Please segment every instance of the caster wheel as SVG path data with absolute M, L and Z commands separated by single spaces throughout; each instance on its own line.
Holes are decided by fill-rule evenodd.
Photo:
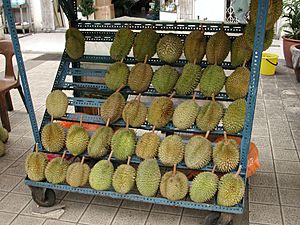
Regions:
M 206 216 L 206 217 L 203 225 L 232 225 L 233 215 L 231 214 L 221 213 L 213 212 Z
M 37 187 L 31 187 L 30 185 L 30 188 L 32 192 L 32 197 L 35 203 L 36 202 L 39 206 L 46 207 L 50 207 L 55 205 L 56 201 L 56 195 L 54 191 L 55 190 L 50 189 L 46 189 Z
M 215 225 L 220 216 L 220 213 L 214 212 L 211 213 L 207 215 L 203 224 L 204 225 Z

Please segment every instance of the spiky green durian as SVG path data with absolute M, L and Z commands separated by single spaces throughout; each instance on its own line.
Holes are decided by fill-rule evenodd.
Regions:
M 115 61 L 119 61 L 125 58 L 129 53 L 132 47 L 134 40 L 135 35 L 134 34 L 129 28 L 122 28 L 118 30 L 118 31 L 115 35 L 114 40 L 111 46 L 110 50 L 110 54 L 111 58 L 115 60 Z
M 89 136 L 87 131 L 81 126 L 76 124 L 73 124 L 68 131 L 66 139 L 66 148 L 75 156 L 76 156 L 82 153 L 86 150 L 89 140 Z
M 85 40 L 84 36 L 83 35 L 77 28 L 71 27 L 66 31 L 65 38 L 66 42 L 68 39 L 68 38 L 73 37 L 77 39 L 81 42 L 83 43 Z
M 0 127 L 0 141 L 3 141 L 1 142 L 6 143 L 9 137 L 9 133 L 8 132 L 4 127 Z
M 182 138 L 178 135 L 172 135 L 168 136 L 161 142 L 158 153 L 159 158 L 162 163 L 167 166 L 174 166 L 172 165 L 177 164 L 183 159 L 184 151 L 184 145 L 182 141 Z
M 198 127 L 204 131 L 210 131 L 215 129 L 215 128 L 219 123 L 222 117 L 224 112 L 224 108 L 223 104 L 220 103 L 215 101 L 209 101 L 208 103 L 204 104 L 201 108 L 196 120 L 197 127 Z
M 88 147 L 88 155 L 94 158 L 100 158 L 100 157 L 105 155 L 108 152 L 113 134 L 113 132 L 112 128 L 108 127 L 99 127 L 94 133 L 89 142 Z
M 144 159 L 149 159 L 154 158 L 157 154 L 160 143 L 160 137 L 156 134 L 153 132 L 147 132 L 149 133 L 144 133 L 140 139 L 138 141 L 136 147 L 136 155 Z
M 66 51 L 70 58 L 76 60 L 80 58 L 84 54 L 85 48 L 85 39 L 82 33 L 76 28 L 69 28 L 66 33 L 66 42 L 65 47 Z
M 200 80 L 202 72 L 201 67 L 198 65 L 190 63 L 186 63 L 184 67 L 182 73 L 177 82 L 175 86 L 176 93 L 180 95 L 187 95 L 192 93 L 197 86 Z
M 113 164 L 109 161 L 107 160 L 102 160 L 97 163 L 94 166 L 91 170 L 90 174 L 89 175 L 89 183 L 92 188 L 96 190 L 99 190 L 104 191 L 110 189 L 112 183 L 112 179 L 114 170 Z
M 149 123 L 153 125 L 157 128 L 160 128 L 166 125 L 171 119 L 173 115 L 174 109 L 173 103 L 171 99 L 168 97 L 156 97 L 152 102 L 152 103 L 148 111 L 148 114 L 147 119 Z
M 172 121 L 173 121 L 174 126 L 179 129 L 187 129 L 191 127 L 195 121 L 197 117 L 199 109 L 199 107 L 195 100 L 186 100 L 177 106 L 174 112 Z
M 177 61 L 180 57 L 182 55 L 183 45 L 180 38 L 173 34 L 168 34 L 159 40 L 159 41 L 157 45 L 157 53 L 159 58 L 167 63 L 171 64 Z
M 152 67 L 148 64 L 144 63 L 137 63 L 131 70 L 128 79 L 128 84 L 131 90 L 132 90 L 138 93 L 141 93 L 147 90 L 148 89 L 152 79 L 153 73 Z
M 108 69 L 105 76 L 105 83 L 108 88 L 112 90 L 116 90 L 122 85 L 126 85 L 127 83 L 127 81 L 130 71 L 128 67 L 125 63 L 117 62 L 113 64 L 112 64 Z
M 184 158 L 186 166 L 191 169 L 199 169 L 205 167 L 210 162 L 212 155 L 212 146 L 209 140 L 201 136 L 193 136 L 186 145 L 185 147 L 185 151 Z
M 142 30 L 141 31 L 141 32 L 137 34 L 137 36 L 135 38 L 133 48 L 133 54 L 136 60 L 140 62 L 143 62 L 146 57 L 149 59 L 155 55 L 156 51 L 156 46 L 160 38 L 159 34 L 154 31 L 154 30 L 150 28 L 146 28 Z
M 213 161 L 219 171 L 224 172 L 228 172 L 237 167 L 237 166 L 239 162 L 239 146 L 235 140 L 231 139 L 219 141 L 215 146 L 213 152 Z
M 67 161 L 60 157 L 58 157 L 56 158 L 51 160 L 47 165 L 45 171 L 45 176 L 48 182 L 55 184 L 63 183 L 65 181 L 67 172 L 69 165 L 68 161 Z
M 48 162 L 46 157 L 45 154 L 37 152 L 33 152 L 28 155 L 25 162 L 25 169 L 26 173 L 31 180 L 36 181 L 41 181 L 45 179 L 45 169 L 47 165 Z
M 72 164 L 68 167 L 66 178 L 66 181 L 70 186 L 75 187 L 79 187 L 84 186 L 87 184 L 89 176 L 90 170 L 89 166 L 80 162 L 76 162 Z
M 131 126 L 134 127 L 139 127 L 143 124 L 145 123 L 147 114 L 147 108 L 144 103 L 143 103 L 138 100 L 131 100 L 133 101 L 129 101 L 125 106 L 122 115 L 123 120 Z
M 235 174 L 229 173 L 221 177 L 220 181 L 219 182 L 217 200 L 218 205 L 229 207 L 233 206 L 239 203 L 242 199 L 245 193 L 245 184 L 241 176 Z
M 245 31 L 245 39 L 248 47 L 252 49 L 253 49 L 254 43 L 255 32 L 256 26 L 250 23 L 249 25 L 249 22 L 246 26 Z M 264 43 L 263 47 L 263 51 L 267 50 L 271 45 L 273 41 L 274 35 L 274 28 L 269 29 L 271 30 L 266 30 L 265 33 Z
M 117 130 L 113 136 L 111 142 L 111 148 L 113 152 L 114 157 L 115 157 L 120 160 L 125 160 L 134 153 L 136 142 L 136 135 L 134 130 L 125 128 L 120 128 L 122 129 Z
M 213 198 L 217 191 L 218 186 L 218 182 L 219 180 L 217 175 L 211 172 L 204 172 L 197 175 L 192 182 L 190 190 L 190 196 L 191 200 L 195 202 L 202 203 L 206 202 Z
M 230 134 L 236 133 L 241 131 L 244 127 L 244 122 L 246 114 L 246 104 L 247 104 L 245 99 L 238 99 L 231 103 L 226 111 L 224 116 L 223 119 L 223 126 L 225 131 Z
M 188 192 L 188 180 L 186 176 L 186 175 L 181 172 L 177 171 L 175 173 L 171 171 L 164 174 L 161 180 L 160 189 L 161 195 L 166 198 L 173 201 L 179 200 L 184 198 Z
M 206 50 L 207 41 L 205 36 L 204 35 L 204 31 L 196 30 L 194 31 L 193 31 L 186 37 L 184 45 L 184 54 L 186 58 L 190 63 L 195 63 L 193 62 L 200 63 L 203 58 L 205 54 Z
M 114 93 L 106 99 L 106 101 L 102 104 L 101 109 L 101 115 L 105 122 L 109 121 L 108 120 L 109 118 L 110 122 L 110 124 L 115 122 L 119 119 L 121 118 L 122 112 L 125 106 L 125 102 L 126 102 L 122 94 L 118 92 L 116 92 Z
M 4 143 L 0 140 L 0 156 L 1 158 L 4 154 L 5 156 L 6 151 Z
M 65 115 L 68 107 L 68 99 L 65 93 L 60 90 L 54 90 L 56 91 L 52 91 L 47 97 L 46 102 L 46 108 L 48 113 L 55 118 L 61 117 Z
M 43 130 L 42 128 L 41 137 L 42 143 L 44 147 L 47 151 L 54 152 L 58 152 L 64 147 L 65 141 L 65 134 L 63 126 L 59 123 L 53 123 L 51 122 L 44 126 Z
M 207 97 L 211 97 L 212 95 L 216 96 L 222 89 L 225 83 L 225 79 L 226 79 L 225 73 L 222 67 L 215 65 L 209 65 L 203 72 L 200 82 L 200 91 Z
M 156 91 L 161 94 L 166 94 L 172 91 L 179 77 L 179 75 L 176 69 L 168 65 L 164 65 L 161 67 L 156 71 L 155 71 L 154 75 L 152 79 L 152 84 Z
M 252 48 L 248 47 L 247 44 L 245 37 L 245 35 L 240 35 L 234 40 L 232 44 L 231 55 L 231 64 L 234 66 L 239 66 L 243 64 L 245 62 L 243 61 L 248 61 L 251 59 L 252 53 Z
M 238 67 L 227 79 L 225 84 L 225 88 L 226 92 L 229 97 L 230 98 L 234 100 L 241 98 L 243 98 L 247 95 L 248 91 L 248 87 L 250 78 L 250 71 L 245 67 Z
M 156 159 L 146 159 L 138 166 L 136 180 L 136 184 L 137 188 L 142 195 L 151 197 L 155 195 L 159 187 L 161 176 L 160 170 Z
M 135 169 L 131 166 L 129 165 L 123 164 L 119 166 L 118 166 L 113 175 L 112 184 L 112 185 L 116 192 L 120 193 L 125 194 L 131 191 L 134 186 L 135 182 L 136 173 Z

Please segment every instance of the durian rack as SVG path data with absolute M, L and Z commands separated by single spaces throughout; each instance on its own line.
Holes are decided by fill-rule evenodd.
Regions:
M 99 108 L 105 99 L 85 98 L 79 97 L 78 93 L 83 91 L 96 92 L 109 96 L 112 92 L 103 84 L 98 84 L 79 81 L 81 76 L 92 76 L 103 77 L 106 70 L 98 69 L 90 69 L 80 68 L 80 62 L 99 63 L 111 64 L 113 61 L 109 56 L 89 55 L 84 55 L 80 60 L 75 62 L 71 60 L 64 51 L 54 82 L 53 89 L 70 90 L 74 91 L 74 97 L 69 98 L 69 105 L 77 107 L 92 107 Z M 159 22 L 107 21 L 82 21 L 77 19 L 77 10 L 76 1 L 68 0 L 58 0 L 65 13 L 72 27 L 78 27 L 84 35 L 87 42 L 111 42 L 117 30 L 122 27 L 129 27 L 136 32 L 147 27 L 151 27 L 159 33 L 167 33 L 181 31 L 177 35 L 183 39 L 190 32 L 199 27 L 199 23 L 193 23 L 179 22 L 181 23 Z M 216 200 L 206 204 L 201 204 L 193 202 L 189 200 L 176 201 L 172 201 L 159 197 L 147 197 L 136 194 L 120 194 L 113 191 L 97 191 L 88 187 L 80 188 L 75 188 L 65 184 L 57 185 L 51 184 L 47 182 L 36 182 L 26 179 L 25 183 L 31 187 L 33 199 L 47 206 L 55 204 L 55 196 L 53 190 L 61 190 L 92 195 L 108 196 L 108 197 L 132 200 L 158 204 L 169 205 L 234 214 L 241 214 L 245 206 L 245 200 L 233 207 L 225 207 L 217 205 Z M 250 143 L 257 91 L 258 87 L 260 67 L 268 5 L 268 0 L 259 1 L 252 62 L 248 65 L 251 71 L 247 100 L 247 111 L 243 131 L 235 135 L 242 138 L 240 149 L 240 163 L 242 167 L 241 175 L 246 183 L 246 174 L 248 150 Z M 7 19 L 18 65 L 21 80 L 25 95 L 26 102 L 32 127 L 35 142 L 39 144 L 39 151 L 45 151 L 40 140 L 40 132 L 36 120 L 25 70 L 16 29 L 11 9 L 10 0 L 3 0 L 5 14 Z M 205 133 L 195 127 L 187 130 L 179 130 L 170 123 L 160 130 L 167 133 L 182 132 L 194 134 Z M 243 27 L 238 24 L 225 24 L 224 28 L 228 35 L 232 38 L 242 32 Z M 105 123 L 100 116 L 83 114 L 82 122 L 105 125 Z M 220 23 L 201 23 L 206 33 L 213 33 L 218 31 L 222 28 Z M 80 115 L 72 113 L 67 113 L 67 115 L 59 119 L 65 121 L 80 121 Z M 158 58 L 152 58 L 147 62 L 154 66 L 164 65 Z M 150 88 L 142 95 L 147 96 L 157 96 L 159 95 L 154 89 Z M 225 93 L 220 93 L 215 99 L 219 101 L 230 101 Z M 46 111 L 40 128 L 51 120 Z M 229 70 L 235 69 L 229 62 L 223 62 L 222 67 Z M 133 57 L 128 57 L 123 61 L 128 64 L 135 64 L 136 62 Z M 223 135 L 223 128 L 219 127 L 210 134 Z M 172 66 L 181 67 L 187 62 L 184 60 L 180 60 Z M 112 125 L 115 127 L 124 127 L 125 123 L 121 120 Z M 128 87 L 121 91 L 125 95 L 134 94 Z M 139 129 L 152 130 L 151 125 L 145 124 Z M 197 91 L 196 99 L 204 99 L 206 98 Z M 132 163 L 139 163 L 140 159 L 137 157 L 133 157 Z M 73 82 L 66 82 L 67 76 L 73 76 Z M 174 98 L 192 98 L 192 96 L 181 96 L 175 95 Z M 200 170 L 211 170 L 212 166 L 210 165 Z M 177 167 L 182 169 L 187 167 L 182 163 Z M 207 63 L 203 61 L 200 66 L 206 67 Z

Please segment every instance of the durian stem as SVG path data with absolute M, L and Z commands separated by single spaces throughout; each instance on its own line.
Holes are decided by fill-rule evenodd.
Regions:
M 81 115 L 80 118 L 80 126 L 82 126 L 83 115 Z
M 123 63 L 124 59 L 123 57 L 120 62 Z
M 37 154 L 39 150 L 38 146 L 38 143 L 36 143 L 35 147 L 35 151 Z
M 242 168 L 242 165 L 240 165 L 237 172 L 236 171 L 235 177 L 238 177 L 241 172 Z
M 106 127 L 108 127 L 110 123 L 110 118 L 108 118 L 108 120 L 106 122 Z
M 130 164 L 131 156 L 129 156 L 127 161 L 127 165 L 129 165 Z
M 138 103 L 139 101 L 140 103 L 141 99 L 142 94 L 140 92 L 137 99 L 138 99 Z
M 213 173 L 215 173 L 216 165 L 214 165 L 212 172 Z
M 66 151 L 64 151 L 63 156 L 62 154 L 60 165 L 61 165 L 63 161 L 66 154 Z
M 196 90 L 193 95 L 192 101 L 193 100 L 194 102 L 197 94 Z
M 174 164 L 173 169 L 173 175 L 176 175 L 176 171 L 177 167 L 176 169 L 176 164 Z
M 85 156 L 83 156 L 81 162 L 81 164 L 83 164 L 85 159 Z
M 193 64 L 196 65 L 197 61 L 197 59 L 195 57 Z
M 243 66 L 244 68 L 247 62 L 246 58 L 243 63 Z
M 212 101 L 215 102 L 215 95 L 213 93 L 212 97 Z
M 171 100 L 173 98 L 176 93 L 174 90 L 173 92 L 169 97 Z
M 129 129 L 129 123 L 127 118 L 126 123 L 126 129 Z
M 110 161 L 112 157 L 113 151 L 111 151 L 108 158 L 108 161 Z
M 148 53 L 145 57 L 144 62 L 144 64 L 146 64 L 148 59 Z
M 97 109 L 97 115 L 100 116 L 101 114 L 101 110 L 99 106 Z
M 51 117 L 51 123 L 53 123 L 54 118 L 52 114 Z
M 115 92 L 115 93 L 120 92 L 121 89 L 125 87 L 125 84 L 121 84 L 121 85 Z
M 226 131 L 224 131 L 224 138 L 225 144 L 228 144 L 228 139 Z
M 209 129 L 206 133 L 205 138 L 207 139 L 210 133 Z
M 155 130 L 155 126 L 153 126 L 152 128 L 152 132 L 153 134 Z

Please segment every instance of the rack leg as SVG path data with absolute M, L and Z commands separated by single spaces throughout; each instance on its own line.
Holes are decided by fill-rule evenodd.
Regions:
M 37 187 L 29 186 L 30 190 L 31 188 L 32 196 L 33 200 L 40 206 L 45 207 L 50 207 L 54 205 L 55 205 L 56 201 L 56 197 L 55 192 L 51 189 L 46 189 Z

